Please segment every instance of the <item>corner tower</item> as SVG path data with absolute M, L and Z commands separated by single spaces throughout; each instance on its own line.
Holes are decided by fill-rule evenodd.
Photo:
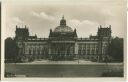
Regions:
M 23 40 L 29 36 L 29 31 L 27 27 L 26 26 L 25 24 L 24 28 L 21 28 L 16 25 L 15 38 L 15 39 L 19 40 Z

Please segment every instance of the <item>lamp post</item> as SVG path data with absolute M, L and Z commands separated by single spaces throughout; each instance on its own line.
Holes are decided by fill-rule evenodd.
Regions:
M 79 63 L 79 53 L 78 55 L 78 65 Z

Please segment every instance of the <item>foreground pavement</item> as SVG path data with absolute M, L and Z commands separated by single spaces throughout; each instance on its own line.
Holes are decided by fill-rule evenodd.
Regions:
M 102 63 L 94 62 L 82 60 L 77 61 L 79 60 L 71 61 L 57 61 L 43 60 L 38 61 L 40 60 L 31 62 L 23 63 L 11 63 L 14 64 L 63 64 L 61 65 L 66 64 L 73 64 L 82 65 L 80 64 L 85 65 L 106 65 L 104 64 L 111 65 L 123 65 L 123 63 Z

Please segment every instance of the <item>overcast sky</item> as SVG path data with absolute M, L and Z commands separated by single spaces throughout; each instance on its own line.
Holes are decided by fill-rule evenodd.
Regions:
M 5 4 L 6 20 L 5 37 L 14 37 L 15 35 L 16 25 L 20 26 L 22 29 L 25 24 L 29 29 L 30 35 L 35 35 L 36 33 L 38 37 L 48 37 L 49 33 L 49 29 L 51 28 L 52 30 L 59 25 L 59 21 L 61 20 L 62 16 L 63 15 L 64 15 L 67 22 L 67 25 L 71 27 L 72 29 L 76 28 L 77 30 L 78 37 L 88 37 L 90 34 L 95 35 L 96 35 L 98 28 L 99 25 L 103 25 L 101 26 L 106 27 L 110 25 L 112 26 L 112 36 L 115 36 L 124 37 L 125 32 L 124 31 L 126 28 L 126 19 L 124 14 L 125 8 L 125 4 L 124 6 L 123 0 L 27 0 L 25 1 L 21 0 L 17 0 L 19 1 L 15 1 L 6 3 Z

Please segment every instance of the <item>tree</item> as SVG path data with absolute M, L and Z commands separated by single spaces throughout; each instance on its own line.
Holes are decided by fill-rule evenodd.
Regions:
M 4 62 L 16 62 L 17 61 L 18 49 L 18 48 L 15 41 L 11 38 L 10 37 L 6 39 L 5 42 L 5 57 L 6 61 Z
M 115 37 L 114 39 L 113 37 L 109 46 L 109 54 L 113 59 L 113 60 L 121 62 L 123 61 L 123 38 Z

